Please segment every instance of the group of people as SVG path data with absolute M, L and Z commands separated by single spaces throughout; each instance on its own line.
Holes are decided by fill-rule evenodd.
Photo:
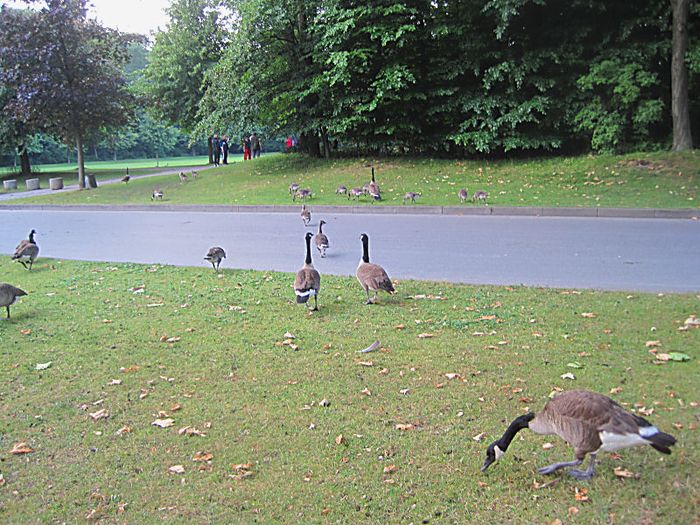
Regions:
M 213 161 L 214 166 L 224 165 L 228 164 L 228 155 L 230 147 L 230 141 L 229 137 L 225 135 L 220 136 L 214 133 L 211 140 Z M 244 135 L 241 140 L 241 145 L 244 155 L 244 160 L 249 160 L 260 156 L 262 147 L 261 141 L 256 132 L 249 136 Z

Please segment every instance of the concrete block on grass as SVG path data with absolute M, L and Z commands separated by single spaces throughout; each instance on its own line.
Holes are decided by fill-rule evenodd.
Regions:
M 38 178 L 33 178 L 31 179 L 26 179 L 25 184 L 26 182 L 26 189 L 31 191 L 32 190 L 36 190 L 40 189 L 40 179 Z

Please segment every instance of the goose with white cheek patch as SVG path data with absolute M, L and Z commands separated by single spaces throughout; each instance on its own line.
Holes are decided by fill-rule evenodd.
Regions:
M 318 311 L 317 297 L 320 290 L 320 274 L 314 267 L 312 263 L 311 252 L 311 241 L 313 234 L 309 232 L 305 235 L 306 251 L 305 265 L 296 273 L 296 277 L 293 285 L 296 297 L 297 304 L 303 304 L 308 302 L 311 296 L 314 298 L 314 311 Z
M 526 427 L 537 434 L 546 435 L 556 434 L 570 444 L 574 449 L 575 460 L 556 463 L 537 469 L 540 474 L 550 474 L 562 468 L 574 467 L 582 464 L 586 455 L 590 455 L 589 465 L 586 470 L 572 469 L 567 473 L 580 480 L 590 479 L 595 473 L 595 463 L 597 452 L 610 452 L 638 445 L 649 445 L 661 453 L 671 454 L 670 446 L 676 444 L 676 438 L 661 431 L 643 418 L 627 411 L 613 400 L 603 395 L 588 391 L 569 391 L 558 394 L 546 404 L 543 410 L 538 413 L 529 413 L 516 418 L 509 426 L 501 438 L 489 445 L 484 463 L 481 470 L 486 471 L 490 465 L 501 458 L 518 432 Z

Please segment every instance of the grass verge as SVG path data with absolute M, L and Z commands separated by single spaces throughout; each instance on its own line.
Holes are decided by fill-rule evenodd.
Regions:
M 700 304 L 698 296 L 634 294 L 511 287 L 479 287 L 408 281 L 397 283 L 398 293 L 375 306 L 365 307 L 359 285 L 351 278 L 323 277 L 319 312 L 311 314 L 293 303 L 292 274 L 188 268 L 43 260 L 30 273 L 6 260 L 1 277 L 30 293 L 12 308 L 12 320 L 0 322 L 0 521 L 5 523 L 101 520 L 112 523 L 194 522 L 239 523 L 552 523 L 690 523 L 697 518 L 700 494 L 696 476 L 700 460 L 698 362 L 700 330 L 678 331 Z M 486 446 L 518 414 L 541 408 L 552 390 L 586 388 L 612 395 L 679 439 L 673 455 L 666 458 L 648 447 L 622 451 L 619 457 L 601 456 L 596 478 L 580 483 L 564 475 L 541 477 L 535 467 L 572 457 L 564 441 L 524 432 L 487 476 L 479 472 Z M 690 362 L 657 364 L 649 350 L 688 352 Z M 8 453 L 20 441 L 35 451 L 22 456 Z M 356 353 L 378 338 L 383 349 L 369 354 Z M 619 478 L 612 472 L 617 466 L 640 477 Z M 174 419 L 172 428 L 153 426 L 156 419 Z M 90 415 L 104 409 L 110 417 L 94 420 Z M 183 474 L 168 471 L 182 465 Z M 571 371 L 575 380 L 560 377 Z
M 176 176 L 133 181 L 128 185 L 106 186 L 95 191 L 36 197 L 19 202 L 51 204 L 149 204 L 153 188 L 158 187 L 165 192 L 165 201 L 174 204 L 291 204 L 288 186 L 294 181 L 315 191 L 310 204 L 333 204 L 400 205 L 406 191 L 421 192 L 416 205 L 461 205 L 457 193 L 460 188 L 467 188 L 471 196 L 477 190 L 488 191 L 488 204 L 503 206 L 674 208 L 696 208 L 700 187 L 700 156 L 694 151 L 681 153 L 661 152 L 616 156 L 608 155 L 509 161 L 466 161 L 423 159 L 336 159 L 328 161 L 293 155 L 270 155 L 248 162 L 240 162 L 203 173 L 198 180 L 183 185 Z M 335 194 L 337 186 L 358 187 L 370 181 L 370 164 L 376 165 L 377 179 L 382 189 L 383 201 L 373 204 L 365 196 L 356 202 Z M 465 206 L 476 206 L 469 201 Z

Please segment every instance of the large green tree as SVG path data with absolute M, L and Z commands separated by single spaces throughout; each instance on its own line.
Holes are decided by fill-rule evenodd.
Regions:
M 19 12 L 3 7 L 0 18 L 0 45 L 3 49 L 0 71 L 0 80 L 16 93 L 7 107 L 17 119 L 57 134 L 76 144 L 78 155 L 78 181 L 81 188 L 85 187 L 84 166 L 84 146 L 86 139 L 103 127 L 120 125 L 127 121 L 132 101 L 122 68 L 128 59 L 128 40 L 116 31 L 101 26 L 97 21 L 87 18 L 86 0 L 47 0 L 38 11 Z

